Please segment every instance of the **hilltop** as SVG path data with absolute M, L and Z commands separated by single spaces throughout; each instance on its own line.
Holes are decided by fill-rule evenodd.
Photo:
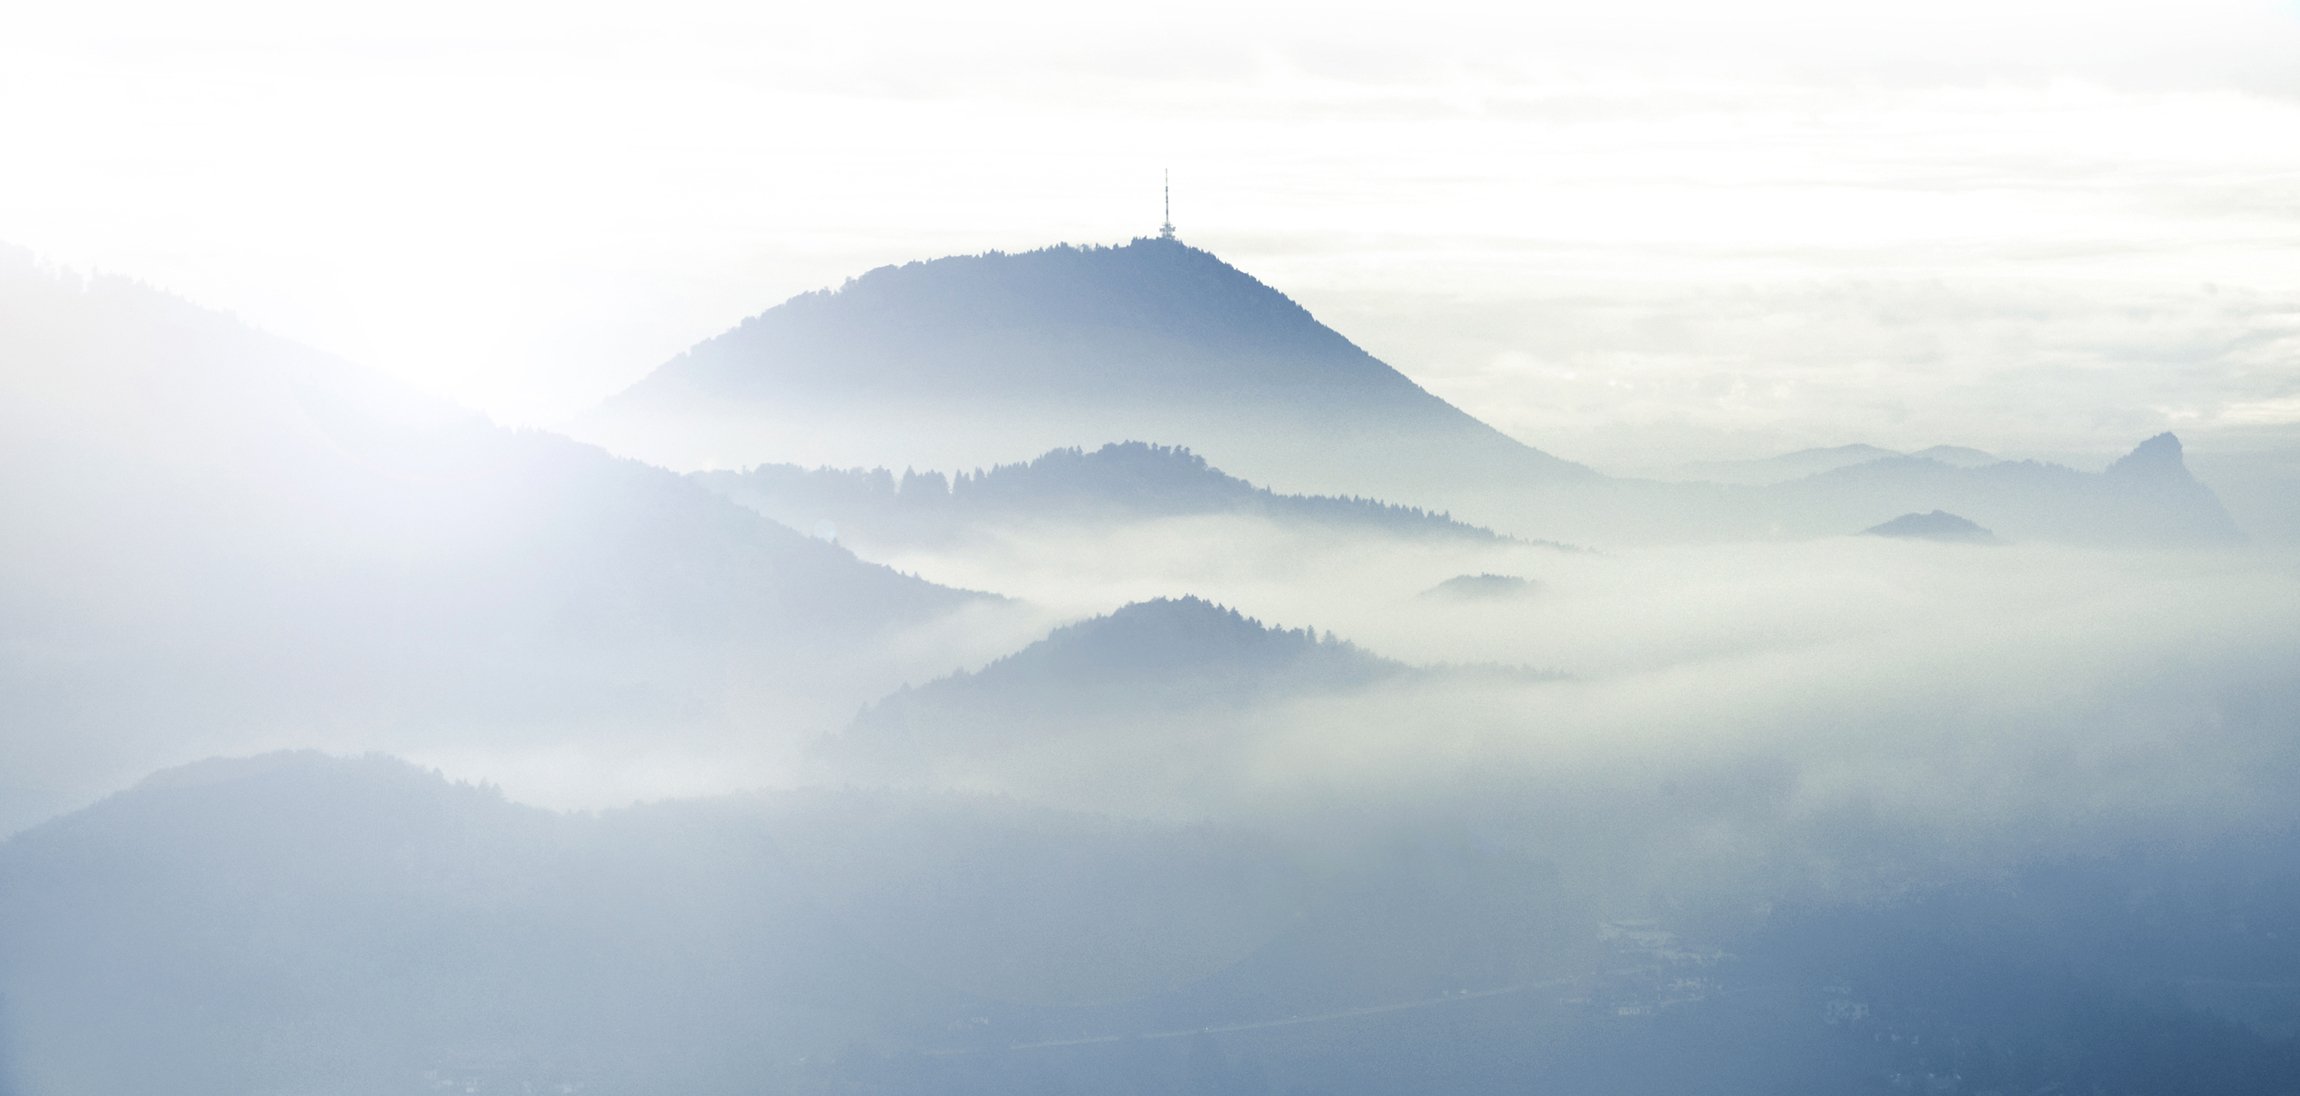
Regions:
M 845 732 L 823 742 L 820 755 L 844 773 L 900 779 L 936 770 L 961 781 L 1002 757 L 1100 753 L 1103 759 L 1161 757 L 1165 763 L 1213 767 L 1245 732 L 1240 729 L 1258 707 L 1292 698 L 1327 695 L 1409 678 L 1421 672 L 1312 629 L 1275 627 L 1196 596 L 1139 601 L 1104 615 L 1057 628 L 1044 638 L 975 672 L 962 672 L 895 693 L 862 712 Z
M 802 294 L 688 350 L 606 404 L 583 428 L 616 448 L 680 468 L 782 462 L 963 468 L 1013 462 L 1059 447 L 1153 437 L 1188 445 L 1220 467 L 1281 490 L 1417 499 L 1448 476 L 1583 480 L 1594 473 L 1519 443 L 1427 391 L 1323 324 L 1290 298 L 1207 252 L 1172 240 L 1139 239 L 1118 247 L 1072 247 L 944 258 L 872 270 L 833 291 Z
M 895 695 L 864 714 L 857 725 L 868 726 L 905 721 L 928 709 L 953 709 L 1016 700 L 1025 705 L 1043 704 L 1051 694 L 1081 697 L 1154 692 L 1175 706 L 1215 706 L 1283 692 L 1364 684 L 1410 673 L 1410 668 L 1313 629 L 1274 627 L 1230 608 L 1193 596 L 1135 602 L 1111 613 L 1057 628 L 1044 638 L 975 672 L 962 672 Z

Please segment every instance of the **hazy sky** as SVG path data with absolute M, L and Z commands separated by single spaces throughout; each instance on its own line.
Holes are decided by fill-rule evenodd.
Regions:
M 2300 423 L 2300 2 L 1613 3 L 1507 11 L 1500 5 L 978 5 L 410 2 L 371 6 L 85 0 L 9 6 L 0 40 L 0 236 L 67 263 L 133 274 L 517 421 L 549 421 L 614 391 L 681 348 L 775 302 L 886 262 L 985 249 L 1124 240 L 1156 226 L 1159 169 L 1174 169 L 1181 234 L 1263 278 L 1433 389 L 1539 446 L 1614 467 L 1848 441 L 2098 453 L 2170 426 L 2197 437 L 2234 424 Z

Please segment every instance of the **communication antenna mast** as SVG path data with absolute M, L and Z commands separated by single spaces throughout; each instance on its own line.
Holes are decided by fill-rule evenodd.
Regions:
M 1159 238 L 1163 240 L 1174 240 L 1176 235 L 1175 229 L 1171 221 L 1171 203 L 1170 170 L 1166 170 L 1164 174 L 1164 206 L 1165 218 L 1159 229 Z

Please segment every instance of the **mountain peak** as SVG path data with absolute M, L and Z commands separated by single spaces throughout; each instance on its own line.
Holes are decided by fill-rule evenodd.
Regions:
M 1362 382 L 1388 383 L 1394 375 L 1288 297 L 1208 252 L 1174 240 L 1142 238 L 1118 246 L 1061 244 L 1024 252 L 993 251 L 882 266 L 849 279 L 839 288 L 800 295 L 691 350 L 665 368 L 667 376 L 715 388 L 771 379 L 778 388 L 839 388 L 856 379 L 925 389 L 980 386 L 1003 371 L 1050 385 L 1089 379 L 1104 385 L 1153 368 L 1213 380 L 1198 364 L 1211 353 L 1233 368 L 1242 354 L 1275 355 L 1277 365 L 1312 351 L 1336 356 L 1326 370 Z M 1127 361 L 1118 376 L 1087 374 L 1067 355 L 1047 369 L 1018 345 L 1051 336 L 1073 352 L 1123 333 L 1169 343 L 1158 361 Z M 1001 359 L 954 371 L 942 368 L 986 336 L 995 341 Z M 854 378 L 847 367 L 866 354 L 877 378 Z
M 2109 475 L 2139 478 L 2185 480 L 2191 477 L 2185 465 L 2182 444 L 2174 433 L 2163 432 L 2142 442 L 2129 453 L 2112 463 L 2107 470 Z
M 1114 246 L 1065 244 L 1026 252 L 954 256 L 876 268 L 836 288 L 794 297 L 687 351 L 599 409 L 583 429 L 612 448 L 680 468 L 786 463 L 850 466 L 988 467 L 1057 449 L 1127 438 L 1155 438 L 1188 446 L 1225 470 L 1285 492 L 1370 493 L 1400 501 L 1423 501 L 1448 485 L 1498 478 L 1511 483 L 1590 478 L 1590 471 L 1527 447 L 1432 394 L 1319 321 L 1298 302 L 1209 252 L 1175 240 L 1143 238 Z

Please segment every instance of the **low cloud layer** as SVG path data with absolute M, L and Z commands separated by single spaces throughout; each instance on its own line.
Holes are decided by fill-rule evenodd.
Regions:
M 1472 553 L 1358 543 L 1317 553 L 1228 526 L 1219 563 L 1195 554 L 1206 526 L 1087 553 L 1053 538 L 998 553 L 1004 573 L 1043 575 L 1024 592 L 1073 606 L 1161 582 L 1206 593 L 1279 625 L 1326 627 L 1375 653 L 1426 666 L 1503 663 L 1566 671 L 1569 681 L 1399 679 L 1333 695 L 1242 708 L 1183 729 L 1119 712 L 1078 714 L 1076 731 L 1010 750 L 982 748 L 944 778 L 966 790 L 1165 818 L 1325 818 L 1333 809 L 1472 817 L 1487 836 L 1552 858 L 1618 895 L 1715 887 L 1860 889 L 2062 855 L 2290 825 L 2300 617 L 2300 577 L 2286 560 L 2262 554 L 2106 553 L 2036 546 L 1963 547 L 1853 538 L 1803 544 L 1574 555 L 1527 548 Z M 1482 599 L 1432 598 L 1422 592 L 1458 568 L 1517 574 L 1538 585 Z M 969 574 L 965 560 L 916 561 L 926 573 Z M 988 729 L 948 726 L 955 744 Z

